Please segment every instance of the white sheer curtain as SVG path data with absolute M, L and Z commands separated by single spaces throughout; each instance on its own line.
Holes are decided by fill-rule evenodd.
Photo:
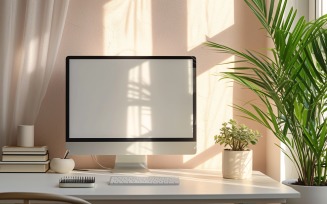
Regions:
M 52 72 L 60 43 L 68 8 L 69 0 L 1 0 L 0 3 L 0 147 L 4 145 L 16 145 L 16 127 L 21 124 L 32 125 L 35 123 L 40 107 L 41 103 L 46 91 Z

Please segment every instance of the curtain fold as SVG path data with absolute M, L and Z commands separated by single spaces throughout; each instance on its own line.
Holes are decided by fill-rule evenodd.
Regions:
M 16 145 L 16 127 L 21 124 L 30 125 L 34 125 L 53 70 L 59 47 L 64 26 L 69 3 L 69 0 L 1 0 L 0 3 L 0 97 L 0 145 Z

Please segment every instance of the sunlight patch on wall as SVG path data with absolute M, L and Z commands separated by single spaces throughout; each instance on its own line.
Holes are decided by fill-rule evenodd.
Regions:
M 234 1 L 212 0 L 201 0 L 203 1 L 195 0 L 188 0 L 187 9 L 187 35 L 188 51 L 189 51 L 200 45 L 205 42 L 207 37 L 211 38 L 230 27 L 234 24 Z
M 152 31 L 151 0 L 140 0 L 136 1 L 130 0 L 113 0 L 108 3 L 103 7 L 104 17 L 104 54 L 117 56 L 118 55 L 152 55 Z
M 198 106 L 197 115 L 197 155 L 187 155 L 183 156 L 183 163 L 189 163 L 196 159 L 196 157 L 200 157 L 204 160 L 195 168 L 208 168 L 221 169 L 220 161 L 221 155 L 216 153 L 218 152 L 210 149 L 219 147 L 213 147 L 214 143 L 214 135 L 218 134 L 221 124 L 233 117 L 233 109 L 231 106 L 233 103 L 233 82 L 226 80 L 219 80 L 220 78 L 219 73 L 223 71 L 227 71 L 227 67 L 232 67 L 233 64 L 217 65 L 208 70 L 197 77 L 197 108 Z M 235 60 L 235 57 L 231 56 L 221 63 L 223 64 Z
M 283 180 L 298 178 L 299 176 L 293 162 L 282 152 L 280 155 L 280 181 L 285 181 Z M 283 150 L 288 154 L 290 155 L 291 154 L 289 150 L 288 149 L 285 144 L 281 143 L 280 145 Z M 291 138 L 291 135 L 290 136 Z

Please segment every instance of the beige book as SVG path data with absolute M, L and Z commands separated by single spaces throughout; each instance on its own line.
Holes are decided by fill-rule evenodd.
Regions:
M 2 157 L 2 161 L 34 161 L 45 161 L 49 160 L 49 158 L 48 154 L 40 155 L 35 154 L 30 155 L 26 154 L 3 154 Z
M 5 173 L 3 172 L 13 173 L 24 172 L 29 173 L 33 172 L 37 173 L 46 172 L 49 168 L 49 160 L 45 162 L 4 162 L 0 162 L 0 172 Z
M 47 154 L 48 151 L 5 151 L 1 153 L 4 155 L 24 155 L 22 154 L 27 155 L 43 155 Z
M 3 152 L 8 152 L 15 151 L 15 152 L 19 151 L 23 151 L 27 152 L 32 151 L 38 152 L 36 151 L 46 151 L 48 150 L 47 146 L 41 146 L 27 147 L 11 146 L 3 146 L 2 149 Z

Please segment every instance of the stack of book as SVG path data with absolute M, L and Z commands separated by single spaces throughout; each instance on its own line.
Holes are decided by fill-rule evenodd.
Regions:
M 2 160 L 0 163 L 0 172 L 46 172 L 49 168 L 49 157 L 48 150 L 47 146 L 24 147 L 10 146 L 3 146 L 2 149 Z

